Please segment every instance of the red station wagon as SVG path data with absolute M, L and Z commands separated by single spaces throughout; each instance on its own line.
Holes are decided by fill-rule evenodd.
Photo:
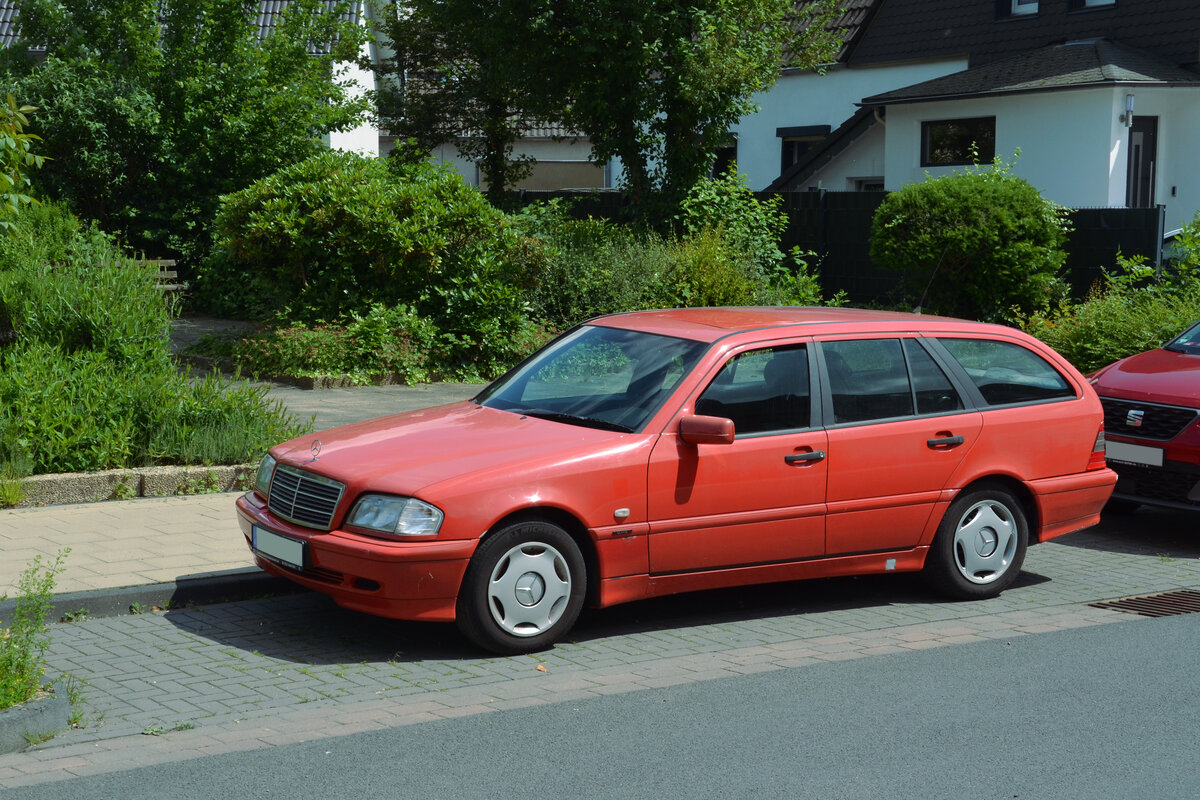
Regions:
M 572 627 L 584 603 L 600 607 L 679 592 L 807 578 L 924 570 L 934 587 L 958 599 L 994 597 L 1017 577 L 1027 546 L 1095 524 L 1117 478 L 1105 465 L 1102 405 L 1083 377 L 1049 347 L 1014 329 L 945 318 L 850 309 L 773 307 L 645 311 L 596 318 L 565 333 L 468 401 L 344 426 L 277 445 L 263 460 L 254 489 L 236 501 L 241 528 L 260 568 L 331 596 L 345 607 L 394 618 L 455 622 L 472 642 L 498 653 L 526 652 L 551 645 Z

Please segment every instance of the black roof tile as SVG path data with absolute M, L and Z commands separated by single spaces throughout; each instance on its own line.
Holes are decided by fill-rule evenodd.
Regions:
M 891 104 L 941 99 L 1118 84 L 1146 84 L 1164 86 L 1200 86 L 1200 73 L 1179 67 L 1150 53 L 1105 40 L 1087 40 L 1046 47 L 864 99 L 863 105 Z

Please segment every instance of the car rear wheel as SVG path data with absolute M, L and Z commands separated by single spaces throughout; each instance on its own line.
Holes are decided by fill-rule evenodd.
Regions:
M 1015 580 L 1023 562 L 1028 540 L 1028 525 L 1021 505 L 1009 491 L 1000 487 L 988 486 L 968 491 L 953 501 L 943 518 L 929 555 L 925 570 L 930 583 L 941 592 L 959 599 L 982 599 L 997 596 Z
M 505 527 L 482 543 L 468 565 L 457 604 L 457 624 L 464 635 L 480 647 L 503 654 L 524 653 L 546 648 L 563 636 L 574 624 L 582 607 L 586 590 L 586 572 L 582 555 L 576 542 L 561 528 L 544 521 L 525 521 Z

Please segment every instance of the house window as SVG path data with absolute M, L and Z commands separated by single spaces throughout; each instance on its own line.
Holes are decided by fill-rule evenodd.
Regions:
M 859 192 L 880 191 L 884 191 L 884 177 L 877 177 L 855 178 L 848 179 L 849 190 Z
M 995 154 L 995 116 L 946 120 L 928 121 L 922 123 L 921 152 L 921 166 L 948 166 L 992 162 Z
M 715 155 L 715 160 L 710 177 L 719 177 L 727 175 L 737 160 L 737 140 L 736 135 L 730 134 L 726 142 L 717 148 Z
M 1115 5 L 1116 0 L 1071 0 L 1069 10 L 1076 10 L 1103 7 Z
M 777 136 L 781 142 L 781 156 L 780 175 L 784 174 L 790 167 L 799 162 L 812 150 L 824 141 L 831 131 L 831 125 L 811 125 L 777 128 Z
M 1008 19 L 1036 15 L 1039 10 L 1039 0 L 996 0 L 996 15 L 998 19 Z M 1073 2 L 1082 2 L 1086 0 L 1073 0 Z

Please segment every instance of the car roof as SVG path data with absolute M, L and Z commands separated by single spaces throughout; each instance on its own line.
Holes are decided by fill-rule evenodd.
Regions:
M 916 330 L 933 327 L 944 330 L 948 327 L 963 326 L 977 327 L 981 324 L 950 318 L 901 312 L 837 307 L 764 306 L 752 307 L 687 308 L 639 311 L 609 315 L 590 320 L 588 324 L 631 329 L 708 342 L 712 342 L 737 332 L 774 329 L 792 326 L 848 324 L 850 329 L 875 326 L 866 323 L 883 323 L 883 327 L 905 330 Z

